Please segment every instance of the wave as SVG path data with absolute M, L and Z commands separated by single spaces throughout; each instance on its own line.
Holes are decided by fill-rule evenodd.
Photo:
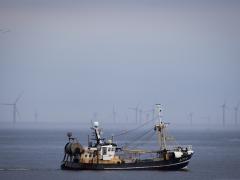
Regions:
M 0 171 L 27 171 L 31 169 L 23 168 L 0 168 Z

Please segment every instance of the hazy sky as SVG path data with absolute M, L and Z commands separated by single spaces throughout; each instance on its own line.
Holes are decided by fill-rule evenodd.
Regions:
M 113 103 L 116 107 L 118 121 L 126 121 L 126 116 L 134 123 L 134 112 L 128 109 L 137 105 L 144 110 L 149 110 L 153 104 L 160 103 L 164 105 L 164 116 L 167 122 L 186 123 L 188 113 L 193 112 L 195 120 L 199 122 L 206 122 L 208 115 L 213 123 L 222 116 L 220 106 L 225 100 L 228 106 L 227 113 L 227 120 L 233 123 L 233 108 L 240 100 L 240 1 L 221 0 L 196 1 L 185 0 L 159 1 L 152 0 L 148 1 L 99 1 L 55 0 L 51 1 L 43 0 L 0 0 L 0 102 L 12 102 L 23 90 L 24 93 L 18 104 L 18 108 L 21 115 L 20 121 L 34 121 L 34 112 L 38 112 L 38 121 L 69 121 L 88 122 L 96 111 L 99 119 L 105 121 L 112 120 Z M 10 107 L 0 106 L 0 122 L 12 122 L 12 116 Z

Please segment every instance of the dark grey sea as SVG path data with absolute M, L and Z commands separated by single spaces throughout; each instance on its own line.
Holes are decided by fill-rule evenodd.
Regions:
M 63 179 L 70 180 L 103 180 L 107 179 L 116 180 L 134 179 L 141 180 L 153 180 L 157 179 L 178 180 L 184 179 L 199 180 L 217 179 L 218 180 L 225 179 L 227 180 L 240 179 L 240 131 L 234 130 L 203 130 L 173 130 L 172 133 L 176 138 L 180 144 L 192 144 L 195 153 L 187 169 L 178 171 L 120 171 L 66 171 L 60 170 L 60 163 L 63 157 L 63 148 L 67 140 L 66 135 L 66 129 L 58 130 L 49 128 L 44 130 L 42 129 L 0 129 L 0 180 L 13 180 L 17 179 L 26 180 L 59 180 Z M 73 132 L 79 139 L 82 144 L 87 144 L 87 131 L 81 131 L 76 129 Z M 120 137 L 123 139 L 116 139 L 120 145 L 123 141 L 131 139 L 130 137 Z M 157 145 L 154 147 L 154 141 L 144 147 L 157 148 Z

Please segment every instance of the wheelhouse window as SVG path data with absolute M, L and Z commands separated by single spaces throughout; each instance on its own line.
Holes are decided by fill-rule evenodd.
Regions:
M 107 147 L 103 147 L 102 149 L 103 153 L 103 155 L 107 155 Z

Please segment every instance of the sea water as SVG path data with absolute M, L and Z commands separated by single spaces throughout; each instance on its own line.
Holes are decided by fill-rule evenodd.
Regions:
M 9 129 L 0 129 L 0 179 L 3 180 L 20 179 L 31 180 L 59 180 L 63 179 L 72 180 L 82 180 L 86 179 L 91 180 L 103 180 L 107 179 L 116 180 L 134 179 L 143 180 L 149 179 L 153 180 L 158 179 L 165 179 L 169 180 L 184 179 L 184 180 L 191 179 L 207 180 L 208 179 L 240 179 L 240 131 L 234 130 L 174 130 L 171 132 L 176 138 L 178 144 L 191 144 L 195 153 L 190 162 L 187 169 L 176 171 L 162 171 L 150 170 L 128 171 L 124 170 L 116 171 L 64 171 L 60 169 L 60 163 L 63 157 L 64 153 L 63 149 L 66 142 L 67 142 L 66 133 L 67 130 L 57 130 L 53 128 L 43 129 L 37 129 L 33 130 L 29 129 Z M 87 144 L 87 135 L 91 134 L 85 130 L 80 131 L 76 129 L 73 133 L 77 136 L 81 144 Z M 142 141 L 142 147 L 147 148 L 154 149 L 158 148 L 157 143 L 155 146 L 155 141 Z M 129 137 L 120 137 L 115 139 L 120 145 L 132 138 Z

